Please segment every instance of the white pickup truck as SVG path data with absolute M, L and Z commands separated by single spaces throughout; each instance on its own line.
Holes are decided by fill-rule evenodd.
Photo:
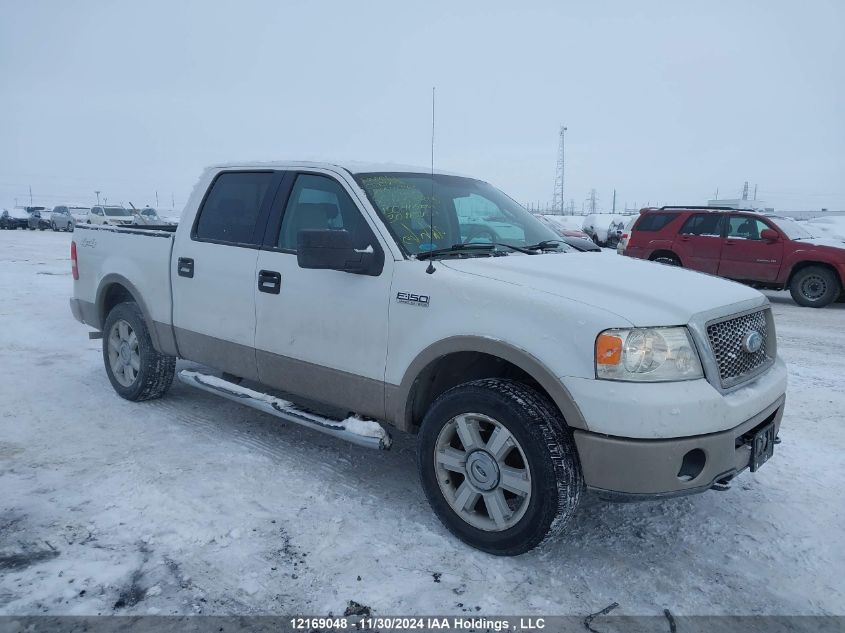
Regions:
M 79 225 L 72 246 L 74 316 L 102 336 L 105 369 L 117 394 L 133 401 L 163 396 L 173 381 L 177 357 L 208 367 L 180 371 L 180 379 L 193 386 L 362 445 L 387 449 L 391 440 L 382 423 L 417 435 L 419 475 L 431 506 L 448 529 L 474 547 L 499 555 L 519 555 L 564 529 L 586 488 L 612 500 L 646 499 L 723 488 L 743 469 L 757 470 L 772 454 L 785 403 L 786 369 L 778 355 L 769 301 L 754 289 L 699 273 L 628 258 L 569 252 L 552 231 L 500 191 L 477 179 L 398 166 L 288 162 L 215 166 L 204 171 L 176 227 L 138 228 Z

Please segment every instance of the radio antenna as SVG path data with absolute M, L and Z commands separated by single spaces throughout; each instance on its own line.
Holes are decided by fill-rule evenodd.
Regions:
M 432 90 L 432 108 L 431 113 L 432 117 L 431 138 L 431 195 L 429 207 L 430 233 L 430 237 L 429 241 L 431 250 L 434 248 L 433 223 L 433 213 L 435 201 L 434 158 L 435 122 L 435 88 L 433 85 Z M 435 272 L 432 259 L 429 259 L 429 263 L 425 273 L 431 274 Z

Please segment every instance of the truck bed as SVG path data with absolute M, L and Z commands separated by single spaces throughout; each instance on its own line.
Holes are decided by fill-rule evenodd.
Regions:
M 161 324 L 171 325 L 171 290 L 170 263 L 176 226 L 154 226 L 122 227 L 91 225 L 77 225 L 74 237 L 77 249 L 79 279 L 74 281 L 74 296 L 77 300 L 96 306 L 103 293 L 107 292 L 110 284 L 119 282 L 131 291 L 148 317 Z M 87 323 L 99 329 L 102 323 Z

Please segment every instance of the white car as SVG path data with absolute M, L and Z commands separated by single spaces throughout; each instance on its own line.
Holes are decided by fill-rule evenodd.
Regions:
M 145 207 L 143 208 L 133 210 L 134 222 L 137 225 L 159 225 L 168 224 L 157 213 L 156 209 L 149 207 Z
M 88 213 L 86 219 L 86 224 L 97 225 L 127 226 L 134 224 L 134 217 L 131 211 L 121 206 L 104 206 L 98 205 L 92 207 Z
M 105 372 L 118 395 L 136 401 L 164 396 L 174 377 L 177 356 L 209 367 L 206 371 L 183 370 L 178 377 L 188 385 L 363 446 L 388 448 L 391 439 L 383 424 L 417 436 L 419 474 L 430 505 L 447 528 L 470 545 L 497 555 L 519 555 L 564 530 L 586 488 L 610 499 L 651 499 L 723 488 L 742 470 L 757 471 L 772 455 L 785 404 L 786 367 L 777 354 L 775 327 L 767 297 L 751 288 L 711 276 L 639 260 L 560 251 L 556 234 L 500 191 L 477 179 L 398 166 L 293 162 L 229 164 L 204 171 L 176 228 L 79 226 L 71 247 L 74 317 L 102 334 Z M 473 228 L 489 220 L 518 227 L 519 238 L 498 243 L 465 241 L 458 207 L 468 202 L 490 213 L 471 219 Z M 291 395 L 289 402 L 271 394 L 277 389 Z
M 51 228 L 55 231 L 67 231 L 72 232 L 76 224 L 80 222 L 84 222 L 90 209 L 86 207 L 63 205 L 59 205 L 53 208 L 50 218 L 51 224 Z

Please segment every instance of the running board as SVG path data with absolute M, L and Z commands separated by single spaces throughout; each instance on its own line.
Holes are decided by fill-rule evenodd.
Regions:
M 384 450 L 388 450 L 392 442 L 391 436 L 378 422 L 353 416 L 341 421 L 323 417 L 299 408 L 289 401 L 237 385 L 217 377 L 190 370 L 181 370 L 178 375 L 179 379 L 187 385 L 228 399 L 253 408 L 289 422 L 301 425 L 344 440 L 363 447 Z

